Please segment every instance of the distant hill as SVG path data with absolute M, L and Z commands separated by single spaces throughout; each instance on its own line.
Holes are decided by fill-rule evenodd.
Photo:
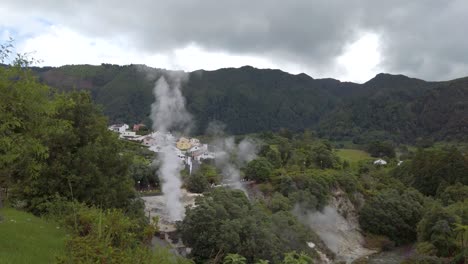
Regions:
M 380 74 L 363 84 L 343 82 L 333 79 L 314 79 L 305 74 L 293 75 L 279 70 L 261 69 L 246 66 L 239 68 L 229 68 L 212 71 L 197 71 L 189 73 L 189 77 L 182 90 L 187 102 L 187 109 L 193 114 L 196 125 L 194 133 L 198 134 L 203 133 L 210 122 L 216 120 L 225 123 L 227 131 L 234 134 L 241 134 L 286 128 L 293 131 L 308 129 L 316 130 L 321 136 L 333 139 L 362 141 L 374 139 L 392 139 L 396 141 L 412 142 L 420 138 L 443 140 L 468 140 L 468 78 L 442 82 L 429 82 L 400 75 Z M 57 67 L 34 68 L 42 81 L 61 90 L 82 89 L 90 91 L 95 101 L 103 106 L 103 110 L 112 123 L 119 122 L 136 123 L 141 122 L 149 123 L 150 106 L 154 99 L 152 93 L 155 81 L 162 75 L 170 75 L 170 71 L 139 65 L 122 66 L 107 64 L 98 66 L 84 65 L 76 65 Z

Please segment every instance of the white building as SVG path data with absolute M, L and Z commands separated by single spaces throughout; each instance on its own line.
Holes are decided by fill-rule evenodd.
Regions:
M 190 153 L 192 153 L 201 151 L 205 152 L 208 151 L 208 145 L 206 144 L 199 145 L 201 144 L 194 146 L 187 151 Z
M 122 133 L 129 129 L 129 126 L 126 124 L 114 124 L 107 128 L 110 130 L 115 132 Z
M 148 146 L 157 146 L 161 147 L 164 145 L 173 145 L 175 141 L 175 137 L 172 134 L 168 133 L 164 133 L 157 131 L 139 138 L 137 139 L 141 140 L 143 145 Z
M 387 162 L 386 161 L 382 159 L 377 159 L 379 160 L 376 160 L 372 163 L 375 165 L 387 165 Z
M 195 138 L 191 138 L 190 141 L 189 141 L 192 146 L 196 146 L 200 145 L 200 143 L 199 139 Z
M 207 159 L 213 159 L 215 158 L 215 154 L 213 152 L 203 151 L 197 151 L 199 152 L 194 152 L 192 153 L 193 159 L 200 162 L 201 161 Z

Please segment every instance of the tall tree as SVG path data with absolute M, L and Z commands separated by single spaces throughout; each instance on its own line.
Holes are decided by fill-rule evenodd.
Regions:
M 93 103 L 89 94 L 85 92 L 72 92 L 68 94 L 58 95 L 55 102 L 57 109 L 54 117 L 68 124 L 53 132 L 51 138 L 46 142 L 49 154 L 45 161 L 46 166 L 41 171 L 39 177 L 33 177 L 22 183 L 22 188 L 17 190 L 19 195 L 27 200 L 31 209 L 36 208 L 42 203 L 46 202 L 56 194 L 90 204 L 94 204 L 105 208 L 116 207 L 120 208 L 128 206 L 134 196 L 133 183 L 129 175 L 130 159 L 123 153 L 122 142 L 111 132 L 107 130 L 105 118 Z
M 21 55 L 17 55 L 13 60 L 12 65 L 0 66 L 0 182 L 0 201 L 2 192 L 8 193 L 11 186 L 28 178 L 37 177 L 44 166 L 44 161 L 50 155 L 46 143 L 50 134 L 57 126 L 58 121 L 51 118 L 55 111 L 53 102 L 49 100 L 50 91 L 48 87 L 39 83 L 28 68 L 32 61 Z M 11 60 L 12 44 L 0 45 L 0 62 Z

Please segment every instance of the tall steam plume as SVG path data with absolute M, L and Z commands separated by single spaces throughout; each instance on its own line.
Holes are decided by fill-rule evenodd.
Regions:
M 170 76 L 171 86 L 166 82 L 164 76 L 157 81 L 153 92 L 155 97 L 155 101 L 151 106 L 151 118 L 153 122 L 153 129 L 165 133 L 175 130 L 187 132 L 190 127 L 191 117 L 185 108 L 185 100 L 180 89 L 180 85 L 186 76 L 185 74 L 175 74 Z M 185 214 L 183 205 L 181 201 L 182 195 L 181 187 L 182 183 L 180 172 L 182 165 L 171 143 L 166 140 L 161 143 L 161 151 L 158 156 L 157 161 L 160 165 L 158 173 L 162 181 L 162 190 L 166 203 L 166 208 L 169 216 L 172 221 L 182 220 Z

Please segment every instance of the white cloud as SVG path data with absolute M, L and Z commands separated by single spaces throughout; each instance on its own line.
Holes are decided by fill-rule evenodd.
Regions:
M 368 80 L 383 71 L 380 64 L 382 60 L 381 56 L 379 36 L 374 33 L 366 33 L 354 42 L 350 43 L 345 49 L 343 54 L 339 56 L 336 60 L 338 71 L 337 75 L 342 77 L 340 79 L 357 82 L 363 82 Z
M 147 52 L 139 51 L 132 47 L 130 43 L 122 39 L 114 39 L 92 38 L 82 35 L 66 27 L 59 25 L 50 25 L 39 34 L 26 38 L 17 44 L 17 51 L 23 53 L 32 53 L 35 58 L 41 61 L 40 65 L 46 66 L 59 66 L 67 64 L 99 64 L 103 63 L 124 64 L 145 64 L 154 67 L 181 70 L 192 71 L 200 69 L 211 70 L 228 67 L 240 67 L 246 65 L 251 65 L 260 68 L 278 68 L 295 73 L 299 72 L 299 68 L 294 65 L 286 63 L 286 67 L 281 67 L 268 59 L 255 56 L 238 55 L 234 55 L 219 51 L 208 51 L 201 48 L 193 43 L 183 48 L 176 49 L 165 54 L 148 54 Z M 8 31 L 4 31 L 3 35 L 8 35 Z
M 51 25 L 28 19 L 27 23 L 35 23 L 36 33 L 34 34 L 30 31 L 24 31 L 28 28 L 24 25 L 16 31 L 21 37 L 16 44 L 18 53 L 31 53 L 34 58 L 40 60 L 40 66 L 59 66 L 69 64 L 91 64 L 98 65 L 102 63 L 122 64 L 145 64 L 152 67 L 179 70 L 192 71 L 200 69 L 211 70 L 229 67 L 238 67 L 249 65 L 259 68 L 277 68 L 295 74 L 304 72 L 315 78 L 335 77 L 341 80 L 361 82 L 369 79 L 378 73 L 378 65 L 380 61 L 379 44 L 378 36 L 374 34 L 365 34 L 359 39 L 345 48 L 344 53 L 336 59 L 336 67 L 321 69 L 312 69 L 306 65 L 277 59 L 273 60 L 266 56 L 230 54 L 222 51 L 212 51 L 201 48 L 194 42 L 182 48 L 152 54 L 147 51 L 136 49 L 128 39 L 116 37 L 112 38 L 103 38 L 89 37 L 62 25 Z M 10 30 L 6 29 L 0 32 L 3 39 L 13 35 Z
M 41 64 L 51 66 L 59 66 L 67 64 L 98 64 L 105 63 L 122 64 L 139 63 L 139 61 L 161 61 L 161 64 L 168 65 L 165 56 L 157 55 L 147 56 L 133 49 L 123 40 L 117 38 L 113 39 L 92 38 L 84 36 L 68 28 L 58 25 L 50 25 L 41 33 L 23 40 L 17 44 L 17 50 L 22 53 L 27 52 L 32 52 L 34 57 L 42 61 Z

